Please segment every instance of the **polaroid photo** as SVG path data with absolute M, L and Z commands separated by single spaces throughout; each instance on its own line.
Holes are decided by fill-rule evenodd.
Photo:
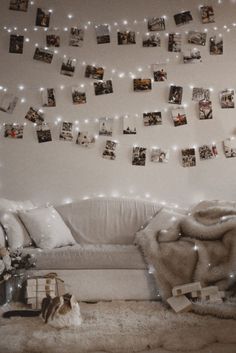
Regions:
M 113 124 L 113 120 L 114 119 L 110 118 L 103 117 L 99 119 L 99 135 L 104 136 L 112 136 Z
M 196 157 L 195 148 L 187 148 L 189 149 L 184 149 L 181 151 L 182 155 L 182 163 L 183 167 L 191 167 L 196 166 Z
M 47 89 L 42 91 L 42 105 L 45 107 L 54 107 L 56 106 L 56 102 L 55 89 L 53 88 L 47 88 Z
M 181 104 L 182 102 L 183 87 L 179 86 L 172 85 L 170 86 L 169 97 L 169 103 L 174 104 Z
M 125 45 L 132 44 L 136 44 L 136 35 L 134 31 L 124 31 L 120 32 L 117 32 L 118 45 Z
M 168 51 L 171 52 L 181 52 L 181 34 L 177 33 L 171 33 L 169 34 L 168 45 Z
M 60 47 L 60 36 L 56 34 L 47 34 L 46 37 L 46 43 L 47 47 Z
M 11 123 L 9 123 L 4 125 L 5 130 L 4 133 L 4 137 L 14 139 L 21 139 L 23 138 L 23 134 L 24 126 L 23 124 Z
M 82 132 L 78 132 L 77 138 L 76 140 L 76 144 L 77 144 L 84 147 L 90 147 L 94 145 L 95 141 L 95 137 L 91 135 L 88 132 L 84 131 L 80 131 Z
M 213 145 L 203 145 L 199 147 L 199 154 L 200 160 L 205 160 L 212 159 L 216 157 L 217 157 L 218 153 L 217 149 L 215 144 L 211 144 Z
M 37 8 L 36 20 L 35 24 L 36 26 L 45 27 L 49 27 L 50 19 L 50 15 L 51 15 L 50 11 L 44 10 L 46 9 Z
M 207 34 L 205 32 L 189 31 L 188 36 L 188 43 L 192 44 L 197 45 L 205 46 L 206 44 L 206 40 Z
M 160 148 L 152 148 L 151 153 L 151 162 L 160 163 L 167 163 L 169 160 L 169 150 L 164 150 Z
M 15 108 L 18 101 L 18 97 L 17 97 L 10 93 L 5 93 L 2 98 L 0 105 L 0 111 L 6 112 L 7 113 L 12 114 Z
M 61 71 L 59 72 L 63 75 L 70 76 L 68 77 L 73 77 L 73 76 L 75 72 L 76 63 L 76 59 L 66 58 L 64 58 L 61 67 Z
M 29 0 L 10 0 L 9 9 L 11 10 L 27 12 L 28 8 L 28 6 Z
M 39 48 L 37 47 L 35 50 L 35 52 L 33 58 L 35 60 L 41 61 L 48 64 L 51 64 L 53 57 L 53 51 L 47 49 L 41 48 L 43 47 Z
M 61 140 L 68 141 L 72 141 L 73 139 L 73 123 L 71 122 L 64 122 L 66 121 L 62 122 L 60 132 L 59 139 Z
M 222 55 L 223 53 L 223 38 L 219 36 L 220 37 L 214 36 L 210 38 L 210 55 Z
M 105 159 L 111 160 L 115 160 L 116 158 L 116 152 L 117 142 L 108 140 L 107 139 L 106 143 L 102 156 Z
M 151 79 L 144 79 L 138 78 L 140 79 L 133 79 L 133 87 L 135 92 L 148 91 L 150 91 L 152 88 L 152 84 Z
M 200 63 L 202 62 L 202 58 L 201 55 L 200 50 L 199 50 L 195 48 L 184 52 L 183 55 L 183 62 L 186 64 L 191 64 Z
M 154 82 L 163 82 L 167 80 L 167 74 L 166 65 L 162 64 L 164 65 L 158 64 L 153 64 L 153 70 Z
M 190 11 L 186 11 L 184 12 L 179 13 L 175 15 L 174 14 L 174 19 L 177 26 L 183 25 L 187 24 L 193 20 L 193 18 Z
M 123 117 L 123 134 L 136 134 L 137 132 L 136 124 L 136 120 L 135 117 L 126 115 L 126 116 Z
M 85 76 L 86 78 L 90 78 L 99 80 L 103 80 L 104 72 L 104 68 L 100 67 L 96 67 L 91 65 L 87 65 L 86 68 L 85 72 Z
M 143 47 L 160 47 L 161 45 L 161 39 L 159 35 L 160 34 L 152 34 L 148 33 L 143 36 Z
M 84 37 L 84 30 L 80 28 L 76 27 L 71 27 L 70 32 L 69 42 L 69 46 L 80 47 L 84 46 L 83 45 Z
M 110 43 L 110 34 L 109 25 L 105 24 L 103 25 L 101 25 L 95 26 L 96 36 L 97 40 L 97 44 L 103 44 Z
M 26 119 L 32 122 L 38 124 L 36 125 L 40 125 L 43 121 L 44 123 L 44 115 L 41 111 L 36 109 L 32 107 L 30 107 L 25 117 L 25 119 Z
M 212 103 L 210 100 L 203 100 L 199 101 L 199 119 L 202 120 L 211 119 L 213 118 Z
M 144 126 L 163 125 L 162 124 L 162 116 L 161 112 L 150 112 L 146 113 L 143 113 L 143 118 Z
M 37 124 L 36 129 L 37 136 L 39 144 L 40 143 L 48 142 L 52 141 L 51 131 L 48 124 L 49 123 L 43 123 Z
M 200 10 L 201 12 L 202 23 L 204 24 L 209 23 L 214 23 L 215 21 L 214 15 L 214 11 L 212 6 L 201 6 Z
M 86 94 L 85 92 L 81 92 L 81 89 L 77 86 L 73 86 L 72 89 L 72 103 L 76 105 L 79 104 L 85 104 L 86 102 Z
M 157 31 L 155 32 L 164 31 L 165 29 L 165 19 L 161 17 L 160 18 L 158 17 L 154 17 L 149 19 L 148 20 L 148 31 Z
M 187 124 L 187 120 L 186 113 L 184 108 L 180 107 L 181 108 L 173 109 L 172 112 L 172 116 L 174 124 L 175 127 L 185 125 Z
M 232 138 L 228 138 L 223 141 L 223 146 L 226 159 L 227 158 L 231 158 L 236 157 L 236 139 Z
M 220 100 L 221 108 L 234 108 L 234 90 L 228 89 L 224 90 L 220 93 Z
M 192 93 L 192 100 L 198 102 L 202 100 L 210 100 L 210 90 L 208 89 L 194 87 Z
M 102 81 L 94 82 L 95 95 L 100 95 L 113 93 L 113 88 L 111 79 L 106 81 Z
M 22 54 L 23 52 L 24 40 L 24 36 L 18 35 L 10 35 L 9 53 Z
M 140 147 L 133 147 L 132 161 L 132 165 L 141 166 L 145 166 L 146 160 L 146 148 Z

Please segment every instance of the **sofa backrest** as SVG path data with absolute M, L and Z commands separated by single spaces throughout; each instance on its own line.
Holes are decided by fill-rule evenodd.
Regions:
M 61 205 L 55 208 L 61 215 L 67 225 L 69 226 L 76 241 L 81 244 L 86 244 L 90 243 L 97 244 L 132 244 L 134 239 L 135 233 L 155 214 L 161 209 L 161 205 L 156 203 L 139 200 L 115 198 L 108 199 L 100 198 L 95 198 L 81 201 L 77 201 L 69 204 Z

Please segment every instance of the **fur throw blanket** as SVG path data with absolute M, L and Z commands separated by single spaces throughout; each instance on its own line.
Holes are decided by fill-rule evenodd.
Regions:
M 143 231 L 137 233 L 136 242 L 141 249 L 148 264 L 153 266 L 155 270 L 153 274 L 160 290 L 161 295 L 164 300 L 172 296 L 172 287 L 197 281 L 201 282 L 202 287 L 214 285 L 218 286 L 219 290 L 230 291 L 231 295 L 235 295 L 236 285 L 236 209 L 221 207 L 208 207 L 183 217 L 170 228 L 159 231 L 156 235 Z M 200 313 L 203 309 L 196 305 L 194 310 Z M 236 307 L 234 306 L 235 313 L 234 314 L 236 320 Z M 230 311 L 232 308 L 232 303 L 230 303 Z

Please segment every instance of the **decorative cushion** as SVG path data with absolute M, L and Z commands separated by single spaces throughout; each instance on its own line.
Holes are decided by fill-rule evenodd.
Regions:
M 16 201 L 0 198 L 0 222 L 4 228 L 7 237 L 8 245 L 12 250 L 16 250 L 18 248 L 29 246 L 32 244 L 32 240 L 31 240 L 27 231 L 18 216 L 17 213 L 18 210 L 25 210 L 32 209 L 34 206 L 31 201 Z
M 5 239 L 5 235 L 4 230 L 0 224 L 0 247 L 5 247 L 6 245 Z
M 55 207 L 50 206 L 45 208 L 38 208 L 27 211 L 20 211 L 19 215 L 34 242 L 35 242 L 36 246 L 42 249 L 52 249 L 58 247 L 62 247 L 68 245 L 72 245 L 76 243 L 70 231 L 59 214 L 54 208 Z

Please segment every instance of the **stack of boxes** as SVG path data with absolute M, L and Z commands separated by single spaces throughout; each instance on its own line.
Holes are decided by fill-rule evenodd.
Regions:
M 43 299 L 47 294 L 51 296 L 51 297 L 55 297 L 57 292 L 56 287 L 56 279 L 54 278 L 31 278 L 27 280 L 26 287 L 26 291 L 25 295 L 27 304 L 33 309 L 41 309 L 41 304 Z
M 177 286 L 172 289 L 172 294 L 173 296 L 167 299 L 168 303 L 176 313 L 183 312 L 191 310 L 192 306 L 192 301 L 196 300 L 206 303 L 222 303 L 222 299 L 226 296 L 224 292 L 219 290 L 217 286 L 211 286 L 202 288 L 200 282 L 193 282 L 195 283 L 184 284 L 186 285 Z

